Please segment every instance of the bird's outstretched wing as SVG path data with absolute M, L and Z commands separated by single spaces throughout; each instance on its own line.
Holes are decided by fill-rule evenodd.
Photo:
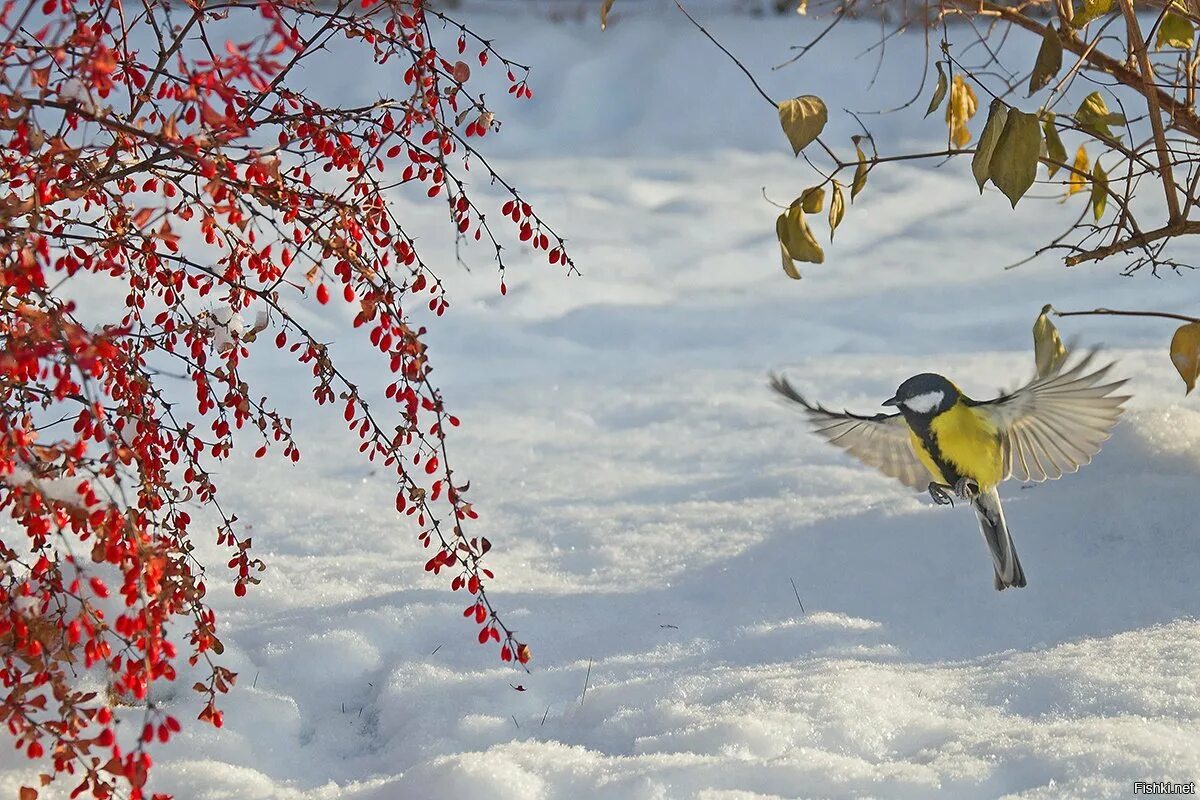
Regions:
M 922 491 L 927 489 L 932 477 L 913 451 L 908 428 L 899 414 L 866 416 L 834 412 L 810 403 L 799 394 L 783 376 L 771 374 L 770 386 L 783 397 L 801 406 L 811 422 L 815 431 L 831 443 L 844 449 L 864 463 L 873 467 L 915 489 Z
M 1074 472 L 1082 465 L 1089 463 L 1109 436 L 1129 396 L 1115 393 L 1125 384 L 1124 380 L 1106 381 L 1113 363 L 1093 369 L 1096 352 L 1092 351 L 1073 365 L 1066 364 L 1058 371 L 1048 376 L 1035 378 L 1018 390 L 990 401 L 975 403 L 975 409 L 984 414 L 995 424 L 1001 439 L 1005 478 L 1039 482 Z

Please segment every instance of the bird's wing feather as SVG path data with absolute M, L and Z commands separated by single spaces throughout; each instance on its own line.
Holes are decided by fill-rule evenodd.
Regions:
M 1124 380 L 1105 382 L 1113 363 L 1092 370 L 1096 354 L 1094 350 L 1075 363 L 1047 376 L 1035 378 L 1020 389 L 991 401 L 977 403 L 975 408 L 991 420 L 999 432 L 1004 462 L 1004 477 L 1036 482 L 1058 478 L 1090 462 L 1110 435 L 1128 395 L 1115 394 L 1125 384 Z
M 831 443 L 844 449 L 864 463 L 875 468 L 915 489 L 923 491 L 927 489 L 932 477 L 913 451 L 908 428 L 899 414 L 879 414 L 872 417 L 832 411 L 811 403 L 798 393 L 783 376 L 770 375 L 770 386 L 783 397 L 803 408 L 815 431 Z

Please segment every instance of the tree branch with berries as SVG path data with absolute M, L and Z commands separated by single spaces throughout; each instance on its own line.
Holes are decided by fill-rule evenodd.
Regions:
M 229 582 L 239 597 L 259 582 L 265 569 L 233 510 L 220 503 L 218 465 L 242 448 L 296 462 L 302 454 L 288 418 L 244 369 L 256 354 L 274 346 L 310 373 L 316 403 L 337 407 L 364 457 L 391 470 L 396 507 L 431 554 L 424 568 L 470 598 L 464 614 L 505 661 L 526 665 L 531 650 L 501 618 L 487 593 L 489 540 L 476 530 L 468 483 L 451 468 L 446 431 L 458 425 L 433 380 L 425 329 L 404 309 L 417 307 L 436 321 L 451 304 L 435 266 L 425 260 L 395 200 L 410 193 L 444 205 L 455 241 L 484 241 L 505 292 L 506 242 L 520 242 L 569 274 L 576 270 L 563 240 L 476 148 L 499 128 L 496 112 L 472 86 L 472 69 L 502 70 L 513 102 L 532 97 L 528 67 L 507 59 L 485 37 L 417 0 L 347 0 L 320 6 L 298 0 L 12 2 L 0 6 L 0 260 L 0 509 L 12 522 L 0 537 L 0 673 L 4 686 L 0 717 L 20 748 L 43 767 L 39 779 L 20 790 L 24 800 L 55 779 L 69 780 L 77 795 L 147 797 L 151 743 L 173 737 L 182 724 L 146 699 L 154 682 L 175 679 L 179 658 L 208 671 L 197 683 L 199 719 L 221 726 L 219 700 L 237 678 L 221 665 L 220 621 L 206 602 L 210 585 Z M 395 94 L 355 107 L 334 104 L 293 83 L 295 72 L 334 39 L 346 40 L 378 65 L 400 62 L 404 81 Z M 352 307 L 356 332 L 391 374 L 382 399 L 370 401 L 301 317 L 336 303 Z M 220 519 L 214 538 L 230 555 L 222 569 L 209 570 L 195 557 L 198 510 Z M 119 288 L 120 308 L 77 306 L 72 289 L 83 283 Z M 136 741 L 115 731 L 114 698 L 145 715 Z M 80 690 L 79 676 L 89 669 L 107 674 L 108 696 Z M 497 215 L 475 198 L 470 179 L 500 192 Z M 176 619 L 190 621 L 183 641 L 167 634 Z M 190 388 L 164 383 L 163 375 L 186 375 Z

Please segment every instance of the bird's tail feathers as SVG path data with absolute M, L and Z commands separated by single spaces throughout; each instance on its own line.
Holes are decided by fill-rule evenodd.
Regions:
M 1000 591 L 1010 587 L 1026 587 L 1026 579 L 1006 524 L 998 493 L 995 487 L 976 496 L 972 503 L 978 518 L 982 535 L 990 551 L 995 569 L 995 588 Z

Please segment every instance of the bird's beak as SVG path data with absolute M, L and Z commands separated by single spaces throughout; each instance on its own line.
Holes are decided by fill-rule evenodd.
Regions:
M 898 406 L 900 402 L 896 395 L 882 402 L 882 405 L 887 406 Z

